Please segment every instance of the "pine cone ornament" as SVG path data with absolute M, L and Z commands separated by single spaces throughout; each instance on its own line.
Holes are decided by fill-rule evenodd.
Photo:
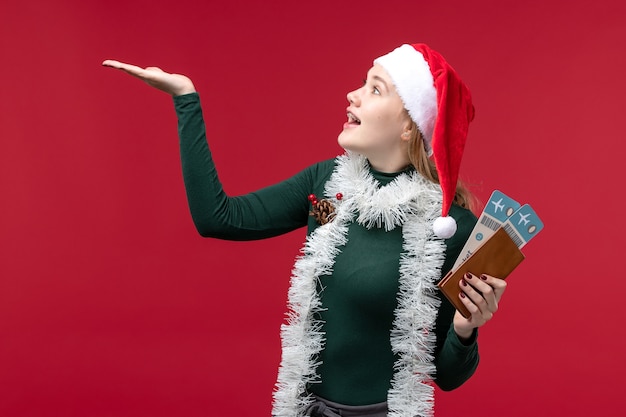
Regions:
M 332 202 L 327 199 L 323 199 L 318 201 L 315 195 L 311 194 L 309 197 L 309 201 L 310 201 L 312 205 L 312 209 L 309 214 L 314 217 L 319 224 L 323 225 L 329 222 L 334 218 L 335 214 L 335 208 Z

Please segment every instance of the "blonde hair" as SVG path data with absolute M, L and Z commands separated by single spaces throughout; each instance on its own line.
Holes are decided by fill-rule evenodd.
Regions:
M 411 134 L 408 145 L 409 160 L 413 167 L 425 178 L 434 183 L 439 184 L 438 174 L 433 160 L 428 155 L 425 148 L 423 135 L 417 126 L 415 122 L 411 120 L 412 124 L 410 134 Z M 478 207 L 478 202 L 476 198 L 459 178 L 457 182 L 456 191 L 453 203 L 474 212 Z

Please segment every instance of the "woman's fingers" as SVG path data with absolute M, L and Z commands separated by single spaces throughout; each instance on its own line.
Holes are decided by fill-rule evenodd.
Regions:
M 114 60 L 106 60 L 101 64 L 104 66 L 110 67 L 122 70 L 130 74 L 138 77 L 144 73 L 145 71 L 143 68 L 133 65 Z
M 469 297 L 478 307 L 483 312 L 496 312 L 499 305 L 492 287 L 488 284 L 478 277 L 469 273 L 465 275 L 464 280 L 469 287 L 467 293 Z
M 476 327 L 480 327 L 493 318 L 494 313 L 498 310 L 498 304 L 506 287 L 506 281 L 484 274 L 479 277 L 469 273 L 459 282 L 460 292 L 460 298 L 462 302 L 471 314 L 470 318 L 465 318 L 457 311 L 454 318 L 455 331 L 462 337 L 467 337 L 468 332 Z
M 145 69 L 135 65 L 129 64 L 114 60 L 105 60 L 101 65 L 121 70 L 131 75 L 141 79 L 145 81 L 153 80 L 157 76 L 162 74 L 166 74 L 164 71 L 157 67 L 149 67 L 145 68 Z
M 484 274 L 482 273 L 481 278 L 484 282 L 492 287 L 497 300 L 500 301 L 505 290 L 506 290 L 507 284 L 505 280 Z
M 482 314 L 485 319 L 489 320 L 493 314 L 498 310 L 498 304 L 506 287 L 506 281 L 485 275 L 478 276 L 468 273 L 460 283 L 461 293 L 461 299 L 468 309 L 473 314 Z
M 123 65 L 127 65 L 120 62 L 121 61 L 111 60 L 104 60 L 102 64 L 103 66 L 107 66 L 117 68 L 119 68 Z

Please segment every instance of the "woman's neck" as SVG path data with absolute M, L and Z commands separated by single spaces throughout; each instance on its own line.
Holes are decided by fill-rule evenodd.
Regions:
M 368 157 L 366 157 L 371 167 L 375 170 L 382 173 L 395 173 L 403 171 L 411 164 L 408 158 L 404 159 L 396 159 L 378 160 Z

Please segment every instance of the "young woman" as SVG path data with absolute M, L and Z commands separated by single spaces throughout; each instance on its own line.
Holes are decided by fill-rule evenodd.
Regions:
M 288 322 L 282 327 L 282 357 L 274 398 L 273 416 L 425 416 L 433 414 L 433 382 L 446 391 L 460 386 L 473 374 L 478 363 L 477 329 L 491 319 L 505 290 L 505 281 L 494 277 L 468 275 L 459 282 L 461 300 L 472 314 L 467 320 L 437 291 L 436 283 L 450 269 L 477 220 L 464 205 L 470 195 L 456 183 L 468 125 L 474 114 L 469 91 L 443 57 L 424 44 L 404 45 L 375 60 L 362 87 L 348 93 L 347 120 L 338 139 L 346 154 L 314 165 L 285 181 L 243 196 L 228 197 L 222 189 L 208 148 L 199 97 L 190 78 L 151 67 L 143 68 L 107 59 L 102 65 L 120 69 L 173 96 L 178 119 L 183 173 L 192 217 L 201 236 L 238 240 L 269 238 L 307 225 L 308 233 L 302 256 L 296 261 L 290 287 Z

